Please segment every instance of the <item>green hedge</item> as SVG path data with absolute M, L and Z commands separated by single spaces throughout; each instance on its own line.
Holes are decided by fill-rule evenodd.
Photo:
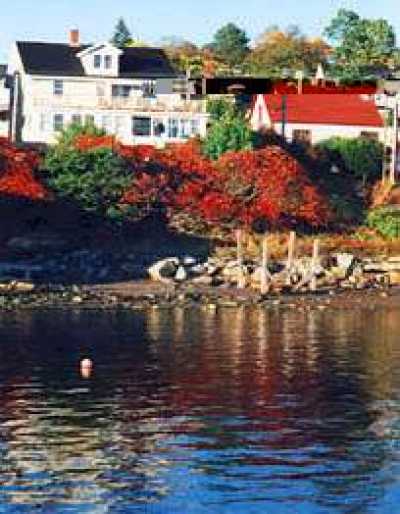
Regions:
M 383 207 L 375 209 L 369 212 L 367 216 L 367 223 L 369 227 L 374 229 L 381 234 L 385 238 L 395 239 L 400 237 L 400 209 L 393 206 Z

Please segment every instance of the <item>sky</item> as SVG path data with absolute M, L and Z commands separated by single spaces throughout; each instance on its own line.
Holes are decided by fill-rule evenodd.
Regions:
M 134 36 L 148 43 L 156 43 L 166 36 L 178 36 L 202 44 L 209 42 L 217 29 L 224 24 L 232 21 L 245 29 L 250 37 L 254 39 L 268 26 L 277 25 L 284 27 L 295 24 L 299 25 L 306 35 L 320 35 L 340 6 L 354 10 L 364 17 L 377 18 L 382 17 L 387 19 L 395 28 L 400 41 L 400 15 L 399 0 L 226 0 L 128 0 L 0 0 L 0 17 L 2 29 L 0 33 L 0 59 L 5 62 L 11 45 L 15 40 L 30 40 L 63 42 L 67 40 L 68 29 L 75 27 L 80 29 L 82 42 L 98 42 L 108 40 L 119 17 L 124 17 Z

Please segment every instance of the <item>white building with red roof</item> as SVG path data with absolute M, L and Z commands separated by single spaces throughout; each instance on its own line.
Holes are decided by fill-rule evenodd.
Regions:
M 373 138 L 385 142 L 385 129 L 384 120 L 376 105 L 373 95 L 347 94 L 290 94 L 286 95 L 276 94 L 259 94 L 254 100 L 251 111 L 251 124 L 254 131 L 273 129 L 277 133 L 283 135 L 290 141 L 297 141 L 315 144 L 334 136 L 354 138 L 361 136 Z

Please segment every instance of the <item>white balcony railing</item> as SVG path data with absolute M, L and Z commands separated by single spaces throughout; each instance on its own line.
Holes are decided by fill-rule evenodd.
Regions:
M 130 97 L 126 98 L 118 97 L 74 96 L 70 95 L 54 96 L 47 97 L 37 97 L 32 100 L 35 107 L 58 108 L 94 109 L 107 110 L 126 110 L 140 112 L 179 112 L 202 113 L 206 112 L 205 100 L 183 100 L 177 95 L 162 95 L 154 98 L 142 97 Z

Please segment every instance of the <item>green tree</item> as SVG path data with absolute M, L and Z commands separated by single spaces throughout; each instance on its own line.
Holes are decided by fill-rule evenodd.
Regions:
M 340 76 L 346 77 L 363 78 L 373 74 L 377 69 L 388 68 L 393 61 L 396 50 L 395 32 L 392 26 L 385 19 L 368 19 L 362 18 L 352 10 L 340 9 L 329 25 L 325 30 L 325 33 L 335 46 L 333 58 L 334 58 L 336 73 Z
M 229 151 L 249 150 L 253 148 L 255 143 L 255 137 L 243 116 L 235 110 L 227 109 L 221 116 L 213 121 L 203 142 L 203 153 L 208 157 L 212 159 L 217 159 L 223 154 Z
M 131 33 L 126 24 L 122 16 L 118 21 L 115 28 L 114 33 L 111 39 L 111 43 L 115 45 L 115 46 L 119 48 L 123 48 L 132 44 L 133 39 Z
M 324 151 L 326 158 L 333 164 L 351 174 L 357 179 L 362 179 L 364 183 L 368 181 L 374 181 L 380 177 L 382 172 L 383 156 L 383 145 L 378 141 L 366 138 L 367 137 L 351 138 L 332 137 L 316 146 Z
M 216 56 L 226 63 L 232 68 L 242 64 L 249 51 L 249 39 L 245 31 L 241 29 L 233 23 L 229 23 L 217 31 L 210 46 L 211 49 L 215 52 Z
M 98 148 L 82 151 L 75 149 L 72 143 L 72 128 L 58 144 L 48 150 L 45 158 L 43 174 L 48 186 L 61 197 L 67 198 L 75 202 L 84 210 L 114 219 L 120 214 L 122 218 L 122 212 L 119 208 L 119 201 L 131 182 L 133 176 L 123 160 L 109 148 Z M 78 134 L 77 129 L 73 126 L 75 138 Z

